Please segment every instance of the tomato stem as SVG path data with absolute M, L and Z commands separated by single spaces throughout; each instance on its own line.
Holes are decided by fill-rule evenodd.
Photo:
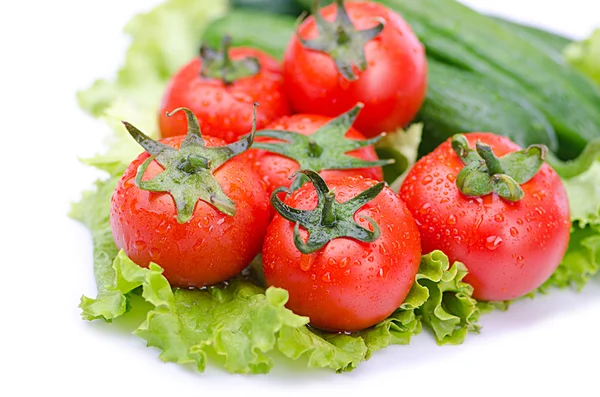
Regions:
M 378 25 L 364 30 L 357 30 L 351 20 L 348 14 L 343 0 L 336 0 L 337 10 L 335 21 L 329 22 L 319 13 L 320 1 L 318 0 L 314 2 L 313 12 L 312 12 L 319 34 L 316 38 L 307 40 L 304 39 L 298 35 L 298 39 L 304 47 L 328 54 L 333 60 L 338 70 L 343 77 L 348 80 L 355 80 L 359 77 L 355 74 L 354 67 L 363 72 L 368 66 L 364 50 L 365 45 L 380 34 L 384 28 L 384 21 L 380 19 L 376 19 Z
M 349 200 L 340 204 L 335 198 L 335 191 L 330 191 L 326 183 L 318 173 L 310 170 L 302 170 L 297 173 L 306 175 L 313 185 L 316 191 L 318 200 L 316 208 L 312 210 L 302 210 L 291 207 L 284 203 L 279 197 L 281 192 L 289 193 L 288 189 L 281 187 L 275 190 L 271 196 L 271 202 L 276 211 L 284 218 L 295 223 L 294 232 L 294 244 L 302 254 L 309 254 L 320 249 L 333 239 L 343 237 L 348 237 L 363 242 L 373 242 L 380 236 L 380 230 L 378 224 L 368 216 L 361 215 L 372 227 L 372 231 L 361 226 L 353 220 L 356 212 L 378 195 L 385 186 L 383 182 L 378 183 Z M 306 243 L 300 233 L 300 225 L 310 233 Z
M 481 196 L 494 193 L 507 200 L 516 202 L 524 198 L 524 193 L 520 185 L 525 183 L 535 176 L 543 164 L 547 153 L 547 147 L 543 145 L 532 145 L 525 149 L 507 154 L 499 158 L 495 155 L 491 146 L 480 141 L 476 142 L 476 150 L 471 149 L 465 135 L 457 134 L 451 138 L 452 148 L 465 165 L 456 177 L 456 184 L 461 193 L 467 196 Z
M 317 172 L 328 169 L 358 169 L 383 166 L 391 164 L 395 161 L 391 159 L 372 161 L 367 161 L 349 155 L 346 153 L 375 144 L 382 138 L 383 134 L 374 138 L 362 140 L 348 139 L 344 136 L 351 127 L 363 106 L 361 102 L 353 107 L 353 108 L 325 124 L 311 135 L 307 136 L 292 131 L 272 130 L 262 130 L 257 133 L 257 137 L 272 138 L 281 142 L 255 142 L 253 148 L 265 150 L 290 158 L 298 162 L 300 169 L 308 169 Z M 299 187 L 306 178 L 296 178 L 295 186 Z M 299 177 L 304 176 L 300 173 Z
M 253 76 L 259 73 L 260 69 L 259 60 L 255 57 L 248 57 L 238 60 L 232 60 L 230 56 L 231 36 L 225 35 L 222 40 L 221 49 L 217 51 L 203 44 L 200 49 L 201 67 L 200 75 L 204 78 L 213 78 L 221 80 L 226 85 L 232 85 L 236 80 Z
M 485 162 L 487 167 L 487 171 L 490 176 L 497 174 L 504 174 L 505 170 L 503 169 L 499 159 L 494 153 L 491 146 L 478 141 L 476 144 L 476 150 L 477 152 Z
M 196 204 L 200 200 L 212 205 L 218 210 L 227 215 L 232 216 L 236 215 L 236 205 L 225 193 L 213 174 L 216 170 L 232 158 L 248 150 L 253 143 L 256 131 L 256 109 L 258 105 L 254 103 L 254 118 L 252 132 L 241 140 L 225 146 L 207 147 L 202 137 L 197 119 L 193 112 L 186 108 L 179 108 L 167 114 L 170 116 L 180 111 L 185 113 L 188 123 L 188 132 L 180 148 L 176 149 L 163 143 L 155 141 L 127 122 L 123 122 L 129 133 L 151 156 L 142 163 L 136 172 L 135 183 L 140 189 L 156 192 L 168 192 L 173 198 L 177 212 L 177 219 L 179 223 L 188 222 L 192 218 Z M 153 161 L 158 162 L 165 170 L 150 180 L 143 180 L 144 172 Z

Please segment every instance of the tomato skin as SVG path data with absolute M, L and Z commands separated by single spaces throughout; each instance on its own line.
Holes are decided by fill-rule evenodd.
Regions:
M 524 295 L 536 289 L 556 270 L 566 251 L 570 234 L 569 206 L 565 190 L 559 177 L 549 165 L 544 164 L 536 176 L 521 186 L 526 196 L 516 204 L 503 199 L 494 193 L 481 197 L 466 197 L 456 187 L 455 178 L 464 165 L 451 148 L 449 139 L 434 151 L 417 162 L 407 176 L 400 190 L 400 195 L 414 216 L 421 233 L 424 254 L 439 249 L 448 255 L 451 261 L 462 261 L 470 271 L 465 280 L 474 287 L 474 298 L 481 300 L 510 300 Z M 507 138 L 487 133 L 465 134 L 472 149 L 478 140 L 491 145 L 496 155 L 499 156 L 522 149 Z
M 135 178 L 138 167 L 150 156 L 145 151 L 130 164 L 119 182 L 111 200 L 110 222 L 117 247 L 123 250 L 133 261 L 141 266 L 146 266 L 152 261 L 164 268 L 164 275 L 174 287 L 197 287 L 214 284 L 228 279 L 242 271 L 260 251 L 270 214 L 269 198 L 256 174 L 251 170 L 244 158 L 234 157 L 213 173 L 225 192 L 236 203 L 237 213 L 232 217 L 222 213 L 204 201 L 198 200 L 192 219 L 187 223 L 179 224 L 176 219 L 176 210 L 171 194 L 151 192 L 138 188 L 135 184 Z M 144 175 L 144 180 L 150 179 L 162 171 L 162 167 L 156 162 L 151 162 Z M 224 145 L 225 141 L 204 135 L 206 147 Z M 161 142 L 178 148 L 183 141 L 184 136 L 160 140 Z
M 159 114 L 159 124 L 162 138 L 187 134 L 187 124 L 185 115 L 181 113 L 169 117 L 165 114 L 179 107 L 186 107 L 192 110 L 199 120 L 202 133 L 223 139 L 229 143 L 236 141 L 240 136 L 248 134 L 252 130 L 253 112 L 253 103 L 257 102 L 261 105 L 257 110 L 257 128 L 262 128 L 272 120 L 291 113 L 283 87 L 283 76 L 281 67 L 277 60 L 259 50 L 243 47 L 230 48 L 230 57 L 234 60 L 250 57 L 257 57 L 261 67 L 259 73 L 253 76 L 239 79 L 227 87 L 220 79 L 200 77 L 202 62 L 200 58 L 196 57 L 181 69 L 170 81 L 163 98 Z
M 283 288 L 289 292 L 288 308 L 298 314 L 309 316 L 312 326 L 331 331 L 355 331 L 369 327 L 388 317 L 405 299 L 414 281 L 419 266 L 421 250 L 419 234 L 412 216 L 398 196 L 387 187 L 380 194 L 356 213 L 354 218 L 362 227 L 368 227 L 368 222 L 361 220 L 361 215 L 371 216 L 381 228 L 381 236 L 372 243 L 365 243 L 349 238 L 334 239 L 320 250 L 308 255 L 300 254 L 293 242 L 294 224 L 277 214 L 269 226 L 263 248 L 263 269 L 267 284 Z M 334 188 L 338 202 L 344 202 L 376 183 L 376 181 L 356 176 L 333 180 L 327 183 L 332 191 Z M 299 209 L 314 209 L 318 200 L 312 184 L 306 184 L 286 199 L 285 203 Z M 302 238 L 307 239 L 307 232 L 301 228 Z
M 278 187 L 289 187 L 293 182 L 288 178 L 299 169 L 299 164 L 294 160 L 278 154 L 258 149 L 253 149 L 247 152 L 254 169 L 266 184 L 269 194 Z M 302 114 L 297 114 L 290 116 L 286 116 L 270 123 L 265 129 L 284 130 L 295 132 L 307 136 L 312 134 L 333 119 L 325 116 Z M 337 170 L 324 170 L 319 173 L 326 181 L 341 177 L 358 175 L 380 181 L 383 180 L 383 172 L 381 167 L 370 167 L 372 168 Z M 375 150 L 371 145 L 347 153 L 348 155 L 368 161 L 375 161 L 379 160 Z M 345 136 L 350 139 L 362 140 L 366 139 L 363 134 L 354 128 L 350 128 Z M 269 142 L 275 140 L 258 137 L 257 141 Z
M 346 2 L 345 6 L 356 29 L 361 30 L 375 26 L 375 17 L 385 20 L 385 26 L 381 34 L 366 44 L 364 48 L 368 66 L 365 71 L 354 70 L 360 78 L 354 81 L 345 80 L 338 71 L 332 58 L 327 54 L 305 48 L 294 34 L 286 50 L 284 60 L 284 75 L 288 97 L 293 110 L 298 113 L 314 113 L 333 116 L 343 113 L 359 102 L 366 104 L 354 125 L 369 138 L 383 132 L 390 132 L 409 123 L 417 113 L 425 97 L 427 81 L 427 66 L 424 48 L 412 31 L 410 27 L 398 14 L 379 4 L 368 2 Z M 314 17 L 309 17 L 299 26 L 298 33 L 303 39 L 312 39 L 318 35 Z M 337 5 L 333 4 L 321 9 L 321 13 L 327 21 L 334 21 L 337 11 Z

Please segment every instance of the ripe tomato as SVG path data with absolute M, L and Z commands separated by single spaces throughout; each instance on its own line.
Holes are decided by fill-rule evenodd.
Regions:
M 417 113 L 425 97 L 427 70 L 424 48 L 405 21 L 395 12 L 380 4 L 369 2 L 346 2 L 345 7 L 351 23 L 339 23 L 339 12 L 345 9 L 334 3 L 323 8 L 319 11 L 326 22 L 320 22 L 312 15 L 302 23 L 286 49 L 284 61 L 284 75 L 288 97 L 293 110 L 298 113 L 313 113 L 334 116 L 348 110 L 358 102 L 365 103 L 365 108 L 354 125 L 369 138 L 385 131 L 390 132 L 409 123 Z M 375 37 L 364 40 L 356 31 L 366 32 L 370 30 Z M 379 20 L 384 23 L 383 29 L 378 35 Z M 320 50 L 307 48 L 306 41 L 315 43 L 307 45 Z M 317 25 L 327 25 L 326 29 L 319 29 Z M 348 40 L 348 44 L 335 44 L 341 41 Z
M 214 172 L 214 177 L 224 192 L 235 204 L 235 216 L 227 215 L 205 201 L 197 200 L 189 221 L 179 223 L 177 217 L 178 212 L 172 195 L 166 192 L 152 192 L 138 187 L 135 180 L 138 169 L 151 156 L 145 152 L 138 156 L 129 166 L 118 184 L 111 201 L 110 222 L 117 247 L 124 250 L 133 261 L 142 266 L 146 266 L 152 261 L 164 268 L 164 275 L 173 286 L 184 287 L 210 285 L 226 280 L 243 270 L 260 251 L 270 214 L 268 197 L 258 177 L 251 169 L 244 157 L 233 157 Z M 151 161 L 143 174 L 143 181 L 147 181 L 166 171 L 155 161 Z M 161 142 L 178 149 L 184 140 L 184 135 L 161 140 Z M 204 136 L 207 148 L 226 145 L 222 139 Z
M 351 237 L 335 238 L 313 253 L 302 254 L 295 244 L 295 225 L 280 214 L 275 216 L 268 229 L 263 248 L 263 269 L 267 284 L 283 288 L 289 292 L 288 307 L 296 313 L 310 317 L 311 325 L 328 331 L 355 331 L 374 325 L 389 316 L 405 299 L 414 281 L 419 266 L 421 251 L 419 233 L 412 216 L 404 204 L 393 191 L 386 187 L 373 199 L 360 207 L 356 212 L 350 211 L 346 220 L 338 213 L 333 228 L 347 220 L 373 231 L 366 218 L 370 217 L 378 226 L 381 234 L 373 242 L 363 242 Z M 376 181 L 357 176 L 332 180 L 328 183 L 332 199 L 339 203 L 345 203 L 367 189 L 376 186 Z M 286 205 L 303 210 L 315 209 L 319 201 L 313 184 L 307 183 L 284 200 Z M 307 240 L 308 232 L 304 226 L 298 231 L 303 242 Z M 311 238 L 319 233 L 311 229 Z
M 183 113 L 168 117 L 165 112 L 183 106 L 191 109 L 199 119 L 203 133 L 223 139 L 228 142 L 233 142 L 243 135 L 248 134 L 252 126 L 252 104 L 256 102 L 260 103 L 257 122 L 258 128 L 262 128 L 272 120 L 290 113 L 283 86 L 283 75 L 278 61 L 257 49 L 238 47 L 227 51 L 233 62 L 253 57 L 258 60 L 259 70 L 255 75 L 239 78 L 228 84 L 218 77 L 201 77 L 201 71 L 204 61 L 199 57 L 194 59 L 173 76 L 165 92 L 159 114 L 159 124 L 162 137 L 169 137 L 186 134 L 187 126 Z
M 567 248 L 570 232 L 569 207 L 565 190 L 558 175 L 549 165 L 543 164 L 530 180 L 520 185 L 523 195 L 516 203 L 503 198 L 494 192 L 480 196 L 469 197 L 463 194 L 457 185 L 457 178 L 465 166 L 448 140 L 428 155 L 419 160 L 408 174 L 400 190 L 400 197 L 404 200 L 414 216 L 420 231 L 424 253 L 438 249 L 446 253 L 452 261 L 461 261 L 467 266 L 469 273 L 466 279 L 474 288 L 474 297 L 481 300 L 508 300 L 522 296 L 536 289 L 554 272 L 562 259 Z M 502 156 L 522 149 L 507 138 L 487 133 L 473 133 L 465 135 L 470 146 L 474 147 L 477 141 L 490 145 L 496 155 Z M 528 165 L 521 163 L 521 170 Z
M 300 167 L 299 163 L 295 160 L 277 153 L 259 149 L 252 149 L 248 153 L 256 172 L 266 184 L 269 193 L 279 187 L 289 187 L 293 182 L 288 178 L 295 173 Z M 325 116 L 302 114 L 297 114 L 290 116 L 286 116 L 275 121 L 268 125 L 265 129 L 274 130 L 289 131 L 308 136 L 312 135 L 322 127 L 334 119 Z M 323 170 L 315 169 L 326 180 L 347 176 L 359 175 L 380 181 L 383 179 L 382 167 L 379 165 L 366 168 L 338 169 L 327 169 Z M 346 153 L 350 156 L 370 162 L 375 162 L 379 160 L 373 146 L 366 146 Z M 344 136 L 350 140 L 365 140 L 364 136 L 356 129 L 349 127 Z M 335 149 L 341 148 L 341 141 L 334 139 L 327 147 Z M 257 138 L 254 146 L 260 146 L 260 143 L 275 141 L 268 138 Z M 306 156 L 311 155 L 306 152 Z

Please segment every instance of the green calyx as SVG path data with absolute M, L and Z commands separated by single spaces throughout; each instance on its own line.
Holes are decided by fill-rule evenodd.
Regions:
M 257 132 L 256 136 L 276 139 L 283 142 L 255 142 L 252 148 L 270 151 L 292 159 L 299 163 L 300 169 L 308 169 L 318 172 L 328 169 L 357 169 L 384 166 L 393 163 L 392 159 L 373 161 L 368 161 L 347 155 L 346 153 L 358 149 L 376 144 L 384 135 L 365 140 L 356 140 L 348 139 L 344 136 L 356 119 L 363 105 L 359 103 L 349 111 L 332 120 L 309 136 L 289 131 L 271 130 L 262 130 Z M 297 178 L 296 181 L 305 181 L 305 178 Z
M 173 198 L 177 209 L 177 222 L 182 223 L 188 222 L 192 218 L 197 201 L 201 200 L 210 204 L 223 213 L 233 217 L 236 212 L 236 205 L 224 192 L 213 174 L 216 170 L 233 157 L 245 151 L 252 145 L 256 129 L 256 103 L 253 128 L 251 133 L 241 140 L 225 146 L 215 147 L 206 147 L 200 131 L 197 118 L 192 111 L 186 108 L 179 108 L 166 115 L 171 116 L 180 111 L 185 112 L 188 124 L 188 132 L 179 150 L 150 138 L 128 122 L 122 122 L 130 134 L 151 156 L 138 167 L 135 182 L 140 189 L 156 192 L 169 192 Z M 144 173 L 152 161 L 158 162 L 165 170 L 150 180 L 143 180 Z
M 286 188 L 280 187 L 272 193 L 271 202 L 276 211 L 284 218 L 295 223 L 294 234 L 294 244 L 299 251 L 304 254 L 310 254 L 320 249 L 333 239 L 343 237 L 349 237 L 362 242 L 373 242 L 380 236 L 380 228 L 375 221 L 366 215 L 361 216 L 372 225 L 373 231 L 364 228 L 354 221 L 354 215 L 358 210 L 377 196 L 385 186 L 385 182 L 380 182 L 347 201 L 343 203 L 336 202 L 335 192 L 330 190 L 325 182 L 318 173 L 310 170 L 303 170 L 298 172 L 304 174 L 314 185 L 318 199 L 317 207 L 313 210 L 301 210 L 286 205 L 279 197 L 280 192 L 289 192 Z M 308 241 L 304 242 L 299 229 L 302 225 L 309 233 Z
M 200 47 L 200 56 L 202 63 L 200 75 L 205 78 L 211 78 L 220 79 L 225 85 L 229 85 L 239 79 L 253 76 L 260 72 L 260 67 L 259 60 L 255 57 L 249 57 L 234 61 L 230 58 L 229 53 L 231 38 L 228 36 L 224 36 L 222 42 L 222 47 L 220 51 L 217 51 L 204 45 Z
M 336 0 L 337 6 L 337 14 L 334 22 L 327 22 L 319 12 L 320 0 L 315 0 L 313 10 L 313 15 L 315 19 L 318 32 L 318 36 L 315 39 L 305 40 L 298 36 L 298 38 L 304 47 L 329 54 L 334 61 L 339 71 L 346 80 L 355 80 L 359 77 L 355 75 L 353 68 L 354 66 L 363 72 L 367 67 L 367 61 L 365 55 L 364 48 L 365 44 L 379 35 L 384 28 L 384 21 L 377 19 L 377 25 L 371 28 L 363 30 L 357 30 L 351 22 L 345 7 L 343 0 Z
M 524 193 L 520 185 L 526 183 L 536 175 L 545 161 L 548 150 L 545 145 L 532 145 L 520 151 L 510 153 L 499 158 L 494 153 L 491 146 L 477 141 L 475 150 L 471 149 L 465 136 L 460 133 L 452 137 L 451 143 L 454 150 L 465 165 L 456 178 L 457 187 L 465 196 L 483 196 L 494 192 L 504 199 L 514 202 L 519 201 L 524 197 Z

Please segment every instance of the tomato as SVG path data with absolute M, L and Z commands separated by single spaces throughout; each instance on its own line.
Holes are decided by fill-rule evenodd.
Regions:
M 427 68 L 424 48 L 406 22 L 395 12 L 380 4 L 369 2 L 346 2 L 345 7 L 353 26 L 344 23 L 340 29 L 338 22 L 328 25 L 330 31 L 344 30 L 350 38 L 350 44 L 341 47 L 335 43 L 348 39 L 331 35 L 317 27 L 335 21 L 340 8 L 335 3 L 321 9 L 320 14 L 327 22 L 318 22 L 313 15 L 302 23 L 288 45 L 284 59 L 284 75 L 288 97 L 293 110 L 298 113 L 313 113 L 334 116 L 348 110 L 357 102 L 363 102 L 366 106 L 354 125 L 369 138 L 385 131 L 390 132 L 409 123 L 417 113 L 424 99 L 426 90 Z M 377 33 L 378 20 L 384 23 L 383 31 L 364 43 L 352 41 L 359 40 L 355 30 L 364 31 L 374 28 L 373 35 Z M 307 47 L 302 41 L 318 38 L 319 42 L 312 46 L 318 48 L 325 46 L 326 51 L 318 51 Z M 342 73 L 331 54 L 337 54 L 338 63 L 344 63 L 349 71 Z M 358 68 L 364 52 L 366 59 L 365 68 Z M 356 54 L 356 46 L 360 51 Z
M 269 193 L 281 186 L 289 187 L 293 181 L 288 178 L 300 168 L 299 162 L 294 159 L 277 153 L 257 149 L 249 150 L 248 155 L 251 159 L 254 169 L 266 184 Z M 274 130 L 289 131 L 308 136 L 312 135 L 333 119 L 325 116 L 302 114 L 297 114 L 290 116 L 286 116 L 267 125 L 266 129 Z M 382 167 L 380 165 L 364 168 L 315 170 L 320 172 L 321 176 L 326 180 L 347 176 L 359 175 L 381 181 L 383 177 Z M 370 162 L 375 162 L 379 160 L 373 146 L 366 146 L 346 153 L 350 156 Z M 344 136 L 351 140 L 365 140 L 364 136 L 356 129 L 349 127 Z M 341 148 L 340 142 L 334 138 L 328 146 L 334 149 Z M 273 139 L 258 138 L 253 147 L 260 146 L 260 142 L 273 142 Z
M 301 253 L 294 241 L 294 222 L 284 218 L 280 213 L 275 216 L 268 229 L 263 248 L 263 267 L 265 279 L 268 285 L 284 288 L 290 293 L 287 307 L 298 314 L 308 316 L 312 326 L 331 331 L 355 331 L 369 327 L 388 317 L 405 299 L 414 281 L 419 267 L 421 251 L 418 230 L 412 216 L 404 204 L 393 191 L 386 187 L 369 202 L 349 213 L 348 221 L 357 223 L 366 229 L 373 230 L 366 217 L 370 217 L 378 226 L 381 235 L 373 241 L 360 241 L 355 238 L 346 236 L 333 239 L 317 250 L 307 254 Z M 349 203 L 352 198 L 364 191 L 375 186 L 378 182 L 358 176 L 353 176 L 332 180 L 327 183 L 336 203 Z M 319 200 L 315 189 L 312 184 L 307 183 L 284 200 L 286 205 L 303 210 L 315 209 Z M 307 230 L 303 227 L 298 230 L 302 241 L 309 243 Z M 334 227 L 345 221 L 338 210 Z M 311 231 L 311 238 L 319 234 L 316 229 Z
M 136 182 L 137 169 L 149 159 L 149 153 L 142 153 L 131 163 L 118 183 L 111 201 L 110 222 L 117 247 L 123 250 L 133 261 L 142 266 L 155 262 L 164 268 L 164 275 L 174 287 L 197 287 L 214 284 L 228 279 L 243 270 L 260 251 L 264 235 L 269 222 L 270 208 L 267 195 L 258 176 L 252 171 L 244 157 L 233 157 L 214 172 L 214 178 L 225 194 L 235 205 L 235 214 L 230 216 L 207 202 L 199 200 L 190 209 L 189 219 L 181 223 L 173 195 L 166 192 L 157 192 L 141 189 Z M 165 168 L 154 160 L 149 163 L 143 174 L 143 182 L 165 173 Z M 207 149 L 225 145 L 225 141 L 213 137 L 203 136 Z M 180 148 L 185 136 L 162 139 L 160 142 L 175 148 Z
M 218 77 L 201 77 L 203 61 L 200 57 L 195 58 L 172 77 L 165 92 L 159 114 L 159 124 L 162 137 L 170 137 L 185 134 L 188 129 L 183 113 L 168 118 L 165 112 L 184 106 L 191 109 L 199 119 L 203 133 L 232 142 L 252 129 L 252 103 L 257 102 L 261 105 L 258 114 L 257 125 L 260 129 L 272 120 L 290 113 L 283 85 L 283 74 L 278 61 L 257 49 L 238 47 L 227 51 L 233 62 L 254 57 L 258 60 L 259 70 L 255 75 L 239 78 L 228 84 Z
M 424 253 L 441 249 L 453 261 L 461 261 L 467 266 L 469 273 L 466 279 L 474 288 L 474 297 L 480 300 L 508 300 L 522 296 L 536 289 L 554 272 L 562 259 L 567 248 L 570 232 L 569 206 L 565 190 L 557 173 L 547 164 L 541 165 L 538 172 L 533 166 L 530 179 L 520 185 L 521 191 L 520 200 L 513 201 L 500 197 L 497 192 L 470 197 L 462 193 L 456 183 L 469 179 L 458 179 L 465 165 L 448 140 L 428 155 L 419 160 L 408 174 L 400 190 L 400 196 L 414 215 L 421 234 Z M 469 146 L 473 148 L 478 141 L 490 145 L 495 155 L 504 156 L 522 149 L 507 138 L 487 133 L 465 134 Z M 520 171 L 528 166 L 524 163 L 515 163 Z M 543 161 L 543 149 L 540 156 Z

